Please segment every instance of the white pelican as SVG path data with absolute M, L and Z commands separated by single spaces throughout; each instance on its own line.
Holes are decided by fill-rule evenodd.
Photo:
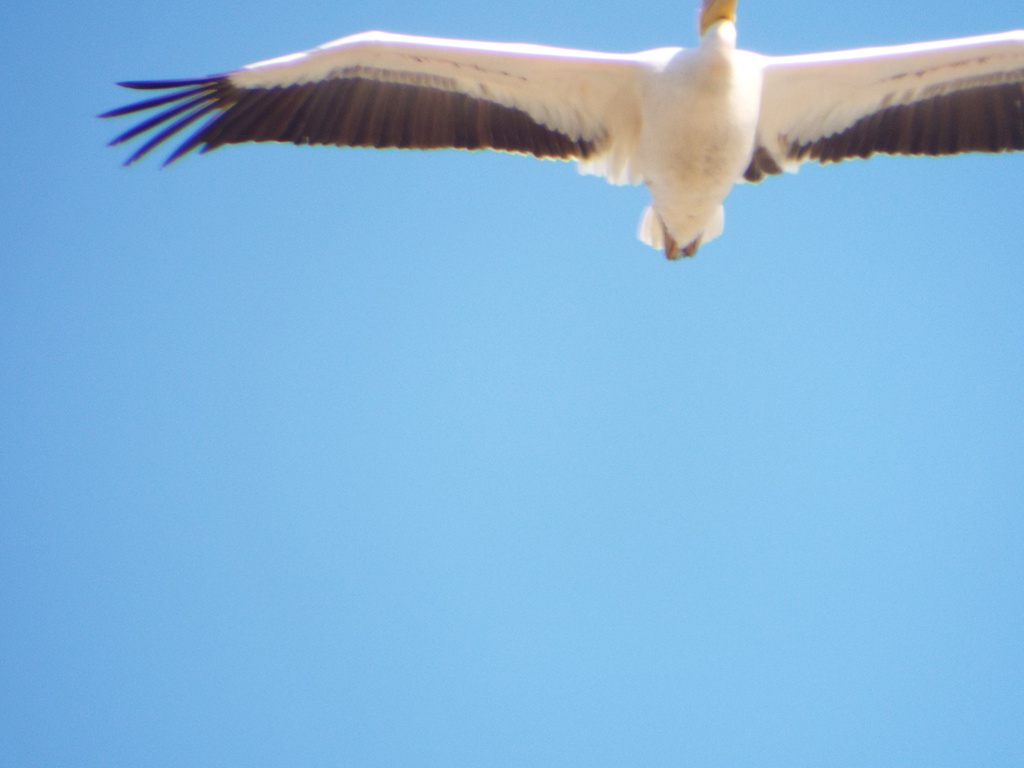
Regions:
M 125 163 L 130 164 L 204 117 L 210 117 L 167 158 L 167 164 L 196 148 L 203 152 L 236 142 L 265 141 L 373 147 L 489 149 L 578 161 L 581 171 L 605 176 L 613 183 L 645 183 L 653 199 L 641 218 L 639 238 L 672 259 L 691 254 L 723 231 L 723 201 L 734 184 L 790 170 L 809 160 L 826 163 L 877 153 L 927 155 L 1024 150 L 1024 31 L 907 45 L 783 57 L 766 56 L 736 49 L 735 0 L 703 0 L 699 16 L 700 44 L 694 49 L 662 48 L 631 54 L 614 54 L 522 44 L 476 42 L 369 32 L 345 37 L 306 51 L 252 64 L 230 73 L 197 79 L 120 83 L 125 87 L 166 93 L 101 115 L 111 117 L 158 109 L 157 113 L 110 142 L 116 144 L 156 131 Z

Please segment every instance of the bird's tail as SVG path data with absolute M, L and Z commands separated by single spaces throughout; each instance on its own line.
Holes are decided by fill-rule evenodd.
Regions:
M 653 204 L 647 206 L 642 215 L 637 235 L 642 242 L 657 250 L 663 250 L 670 259 L 676 258 L 676 251 L 680 249 L 672 235 L 668 232 L 664 221 L 654 208 Z M 724 208 L 720 204 L 702 233 L 682 250 L 693 249 L 686 255 L 692 255 L 698 246 L 706 243 L 721 235 L 724 229 Z

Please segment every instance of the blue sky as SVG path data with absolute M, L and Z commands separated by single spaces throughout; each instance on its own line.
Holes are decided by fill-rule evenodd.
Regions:
M 103 145 L 127 125 L 93 118 L 131 97 L 115 80 L 204 76 L 367 29 L 626 51 L 694 42 L 694 7 L 651 2 L 378 3 L 41 2 L 3 7 L 0 248 L 0 746 L 6 766 L 230 765 L 479 766 L 1014 765 L 1024 761 L 1024 265 L 1023 156 L 857 161 L 737 189 L 727 202 L 726 234 L 690 260 L 671 264 L 633 238 L 647 192 L 579 176 L 567 165 L 487 154 L 384 152 L 266 146 L 231 147 L 160 170 L 154 161 L 122 170 L 124 151 Z M 766 53 L 791 53 L 979 34 L 1024 27 L 1019 2 L 860 2 L 814 7 L 781 1 L 740 3 L 740 44 Z

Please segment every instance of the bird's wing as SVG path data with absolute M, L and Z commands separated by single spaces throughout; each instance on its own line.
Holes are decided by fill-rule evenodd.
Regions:
M 974 151 L 993 152 L 1024 149 L 1024 30 L 955 40 L 817 54 L 764 58 L 763 91 L 757 146 L 745 179 L 758 182 L 765 174 L 791 170 L 804 161 L 834 162 L 853 157 L 865 158 L 875 153 L 919 155 L 943 155 Z
M 372 147 L 493 149 L 551 158 L 576 159 L 614 180 L 630 175 L 629 163 L 640 129 L 645 77 L 661 68 L 678 49 L 662 49 L 634 54 L 609 54 L 532 45 L 473 42 L 370 32 L 346 37 L 308 51 L 253 64 L 231 73 L 192 80 L 129 82 L 126 87 L 167 93 L 101 115 L 111 117 L 155 110 L 155 114 L 110 142 L 115 145 L 154 132 L 126 162 L 134 162 L 158 145 L 207 117 L 168 158 L 168 163 L 197 148 L 204 152 L 231 143 L 266 141 Z

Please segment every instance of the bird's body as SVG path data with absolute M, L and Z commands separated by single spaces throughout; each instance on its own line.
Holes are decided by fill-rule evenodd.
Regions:
M 722 203 L 751 160 L 755 141 L 760 99 L 760 63 L 755 55 L 735 51 L 735 27 L 729 22 L 719 22 L 706 33 L 700 47 L 675 53 L 658 77 L 652 78 L 637 153 L 637 166 L 652 195 L 652 205 L 642 220 L 641 240 L 674 256 L 680 246 L 695 251 L 698 245 L 721 233 L 724 220 Z
M 694 49 L 664 48 L 633 54 L 611 54 L 527 45 L 437 39 L 373 32 L 347 37 L 305 52 L 253 64 L 229 74 L 194 80 L 123 83 L 130 88 L 172 92 L 105 114 L 110 117 L 156 109 L 163 110 L 114 140 L 115 144 L 157 131 L 127 162 L 132 162 L 203 118 L 209 118 L 170 156 L 169 162 L 194 149 L 205 151 L 230 143 L 262 141 L 378 147 L 492 149 L 579 161 L 581 171 L 605 176 L 614 183 L 645 183 L 653 201 L 642 217 L 639 238 L 673 258 L 690 254 L 723 231 L 723 201 L 737 181 L 756 181 L 811 160 L 825 163 L 880 153 L 940 155 L 972 151 L 1024 150 L 1024 31 L 941 42 L 788 57 L 770 57 L 736 49 L 735 0 L 703 0 L 700 45 Z

